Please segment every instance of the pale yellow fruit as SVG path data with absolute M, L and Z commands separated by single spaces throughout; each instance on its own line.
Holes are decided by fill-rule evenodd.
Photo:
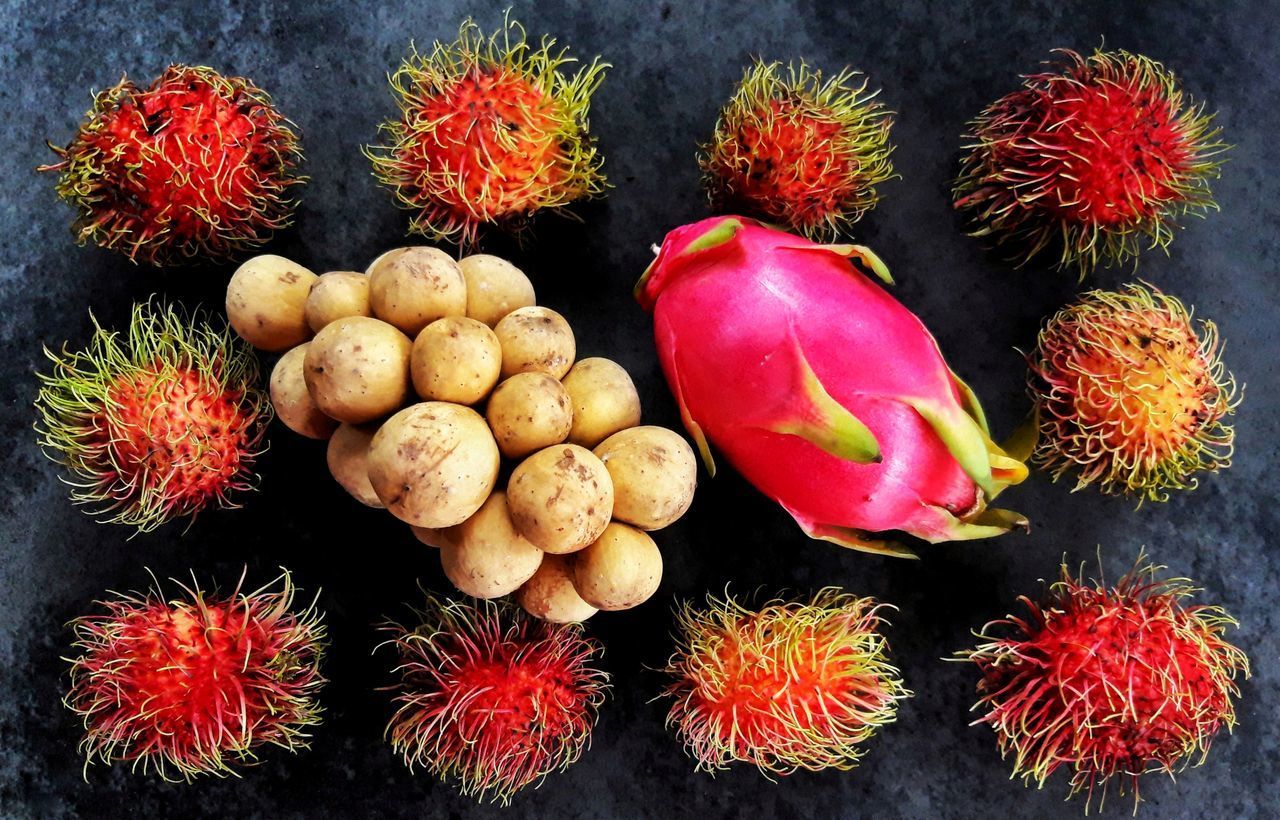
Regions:
M 346 271 L 322 273 L 312 285 L 305 306 L 306 321 L 313 332 L 318 332 L 333 321 L 350 316 L 370 316 L 368 277 L 361 273 Z
M 510 312 L 519 308 L 536 304 L 535 290 L 529 279 L 519 268 L 507 261 L 495 256 L 484 254 L 478 254 L 462 258 L 458 263 L 467 284 L 467 316 L 493 327 Z
M 385 506 L 374 491 L 368 476 L 368 451 L 377 428 L 366 425 L 353 425 L 343 423 L 333 434 L 329 441 L 326 456 L 327 464 L 332 476 L 350 495 L 364 505 L 379 509 Z
M 432 247 L 416 246 L 392 250 L 377 258 L 368 268 L 370 305 L 373 315 L 395 326 L 413 338 L 432 321 L 447 316 L 466 316 L 467 293 L 465 280 L 457 264 L 447 253 Z
M 291 430 L 309 438 L 326 439 L 335 431 L 339 423 L 323 413 L 310 396 L 305 380 L 304 369 L 305 356 L 310 343 L 304 343 L 293 348 L 283 355 L 273 369 L 270 379 L 270 396 L 276 416 Z
M 564 441 L 569 433 L 573 419 L 569 395 L 559 381 L 544 373 L 527 372 L 514 375 L 499 384 L 490 397 L 486 409 L 486 418 L 503 455 L 509 458 L 518 458 L 540 449 Z
M 411 358 L 411 375 L 417 393 L 422 399 L 445 401 L 469 405 L 482 401 L 498 382 L 501 364 L 501 350 L 496 336 L 486 324 L 464 317 L 445 317 L 430 324 L 415 338 Z
M 532 616 L 553 623 L 570 623 L 584 621 L 599 611 L 581 598 L 574 586 L 572 556 L 555 555 L 547 553 L 537 571 L 517 592 L 517 602 Z
M 569 553 L 582 548 L 596 539 L 608 524 L 613 504 L 613 492 L 608 470 L 589 450 L 570 444 L 558 444 L 536 452 L 519 464 L 512 473 L 507 488 L 508 504 L 513 522 L 522 535 L 546 552 Z
M 563 379 L 563 384 L 572 401 L 573 421 L 567 440 L 591 449 L 613 433 L 638 425 L 641 418 L 640 400 L 632 379 L 622 366 L 606 358 L 593 357 L 579 360 Z
M 462 523 L 479 509 L 495 486 L 500 458 L 496 444 L 483 418 L 469 407 L 443 402 L 423 402 L 401 410 L 385 422 L 372 439 L 368 456 L 369 479 L 377 495 L 393 515 L 415 526 L 439 529 Z
M 285 351 L 307 340 L 312 335 L 306 320 L 305 306 L 311 288 L 318 277 L 310 270 L 281 256 L 266 254 L 247 259 L 235 272 L 227 285 L 226 308 L 229 324 L 243 339 L 256 348 L 274 352 Z
M 502 349 L 502 377 L 507 378 L 521 372 L 542 372 L 560 380 L 572 367 L 576 353 L 576 344 L 572 330 L 562 315 L 548 308 L 536 306 L 518 308 L 499 321 L 494 329 Z
M 657 530 L 669 525 L 682 516 L 692 503 L 696 487 L 697 461 L 692 448 L 683 437 L 673 431 L 658 426 L 641 426 L 620 431 L 601 442 L 593 451 L 607 467 L 614 487 L 613 517 L 646 530 Z
M 575 589 L 584 600 L 598 609 L 613 611 L 632 608 L 650 598 L 658 589 L 662 574 L 662 557 L 657 545 L 647 533 L 630 526 L 612 521 L 597 540 L 573 556 L 574 580 Z
M 461 592 L 479 598 L 495 598 L 513 592 L 533 576 L 543 559 L 544 553 L 518 533 L 510 520 L 505 493 L 497 491 L 492 493 L 479 510 L 462 523 L 452 528 L 441 546 L 441 563 L 446 575 Z
M 329 324 L 319 332 L 309 345 L 305 360 L 305 378 L 311 396 L 324 413 L 343 422 L 362 423 L 384 416 L 402 407 L 409 396 L 409 363 L 412 344 L 404 334 L 389 324 L 370 317 L 346 317 Z

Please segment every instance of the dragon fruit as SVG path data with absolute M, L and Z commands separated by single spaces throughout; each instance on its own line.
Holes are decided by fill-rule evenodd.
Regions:
M 817 244 L 743 217 L 722 215 L 670 231 L 636 288 L 636 300 L 653 314 L 657 351 L 683 420 L 712 475 L 716 472 L 709 441 L 759 490 L 782 505 L 809 536 L 864 551 L 915 558 L 911 549 L 883 534 L 896 529 L 931 543 L 991 537 L 1028 525 L 1023 515 L 987 506 L 1002 490 L 1026 478 L 1026 466 L 994 443 L 976 396 L 946 365 L 936 343 L 921 321 L 854 266 L 854 260 L 888 284 L 893 282 L 884 264 L 865 246 Z

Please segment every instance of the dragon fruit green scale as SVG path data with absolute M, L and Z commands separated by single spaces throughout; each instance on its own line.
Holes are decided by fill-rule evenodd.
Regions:
M 855 245 L 821 245 L 743 217 L 721 216 L 671 230 L 635 289 L 638 302 L 653 314 L 657 352 L 685 425 L 714 476 L 711 444 L 759 490 L 782 505 L 809 536 L 859 550 L 911 557 L 915 554 L 887 534 L 898 530 L 932 543 L 991 537 L 1028 525 L 1023 515 L 987 506 L 1004 489 L 1026 478 L 1026 466 L 993 443 L 977 397 L 947 366 L 934 339 L 919 319 L 852 264 L 856 261 L 888 285 L 893 283 L 883 263 L 867 248 Z

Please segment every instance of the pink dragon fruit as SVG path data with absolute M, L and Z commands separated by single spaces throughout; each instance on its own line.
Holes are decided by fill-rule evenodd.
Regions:
M 1005 488 L 1026 478 L 1026 466 L 993 443 L 976 395 L 948 368 L 933 338 L 919 319 L 853 266 L 854 259 L 891 285 L 887 268 L 869 249 L 854 245 L 821 245 L 741 217 L 722 215 L 672 230 L 636 287 L 636 299 L 653 314 L 656 349 L 685 424 L 713 476 L 715 471 L 708 440 L 756 487 L 783 506 L 810 536 L 865 551 L 915 557 L 909 549 L 879 534 L 898 529 L 929 542 L 991 537 L 1028 524 L 1022 515 L 986 506 Z

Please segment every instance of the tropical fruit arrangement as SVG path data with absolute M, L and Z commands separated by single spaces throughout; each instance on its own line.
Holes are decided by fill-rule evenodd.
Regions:
M 513 231 L 528 241 L 540 216 L 604 194 L 603 160 L 587 118 L 609 64 L 580 62 L 548 36 L 535 42 L 511 19 L 489 36 L 467 20 L 455 40 L 409 55 L 390 77 L 396 113 L 364 151 L 373 173 L 409 215 L 408 231 L 440 244 L 394 247 L 360 270 L 317 273 L 276 254 L 241 257 L 289 225 L 302 161 L 298 130 L 251 80 L 176 64 L 146 87 L 127 80 L 96 97 L 83 125 L 50 166 L 80 239 L 157 267 L 236 257 L 222 317 L 153 298 L 137 304 L 123 332 L 98 325 L 86 345 L 50 353 L 36 404 L 39 445 L 62 466 L 74 500 L 103 521 L 150 532 L 173 520 L 248 502 L 270 422 L 322 443 L 330 475 L 353 498 L 352 519 L 385 509 L 442 569 L 458 596 L 430 592 L 400 620 L 382 624 L 388 743 L 407 763 L 480 799 L 506 801 L 582 756 L 609 691 L 602 646 L 582 621 L 645 603 L 662 587 L 663 556 L 656 539 L 692 507 L 700 457 L 711 477 L 721 460 L 786 510 L 807 536 L 865 553 L 928 560 L 931 543 L 990 538 L 1028 529 L 1031 517 L 993 504 L 1036 471 L 1156 504 L 1229 466 L 1241 389 L 1224 365 L 1216 326 L 1147 281 L 1086 292 L 1048 317 L 1026 348 L 1028 421 L 1002 440 L 921 319 L 891 295 L 891 266 L 848 235 L 893 178 L 892 113 L 859 71 L 755 60 L 696 154 L 712 216 L 669 231 L 633 291 L 652 319 L 656 354 L 687 435 L 642 422 L 641 397 L 626 369 L 607 357 L 583 357 L 569 320 L 536 300 L 533 279 L 509 260 L 477 251 L 488 232 Z M 1235 623 L 1222 608 L 1192 602 L 1199 590 L 1142 556 L 1112 585 L 1063 568 L 1059 582 L 974 633 L 978 644 L 949 658 L 973 666 L 978 716 L 1019 778 L 1039 786 L 1066 768 L 1071 794 L 1104 795 L 1110 782 L 1137 798 L 1140 777 L 1202 761 L 1219 730 L 1232 728 L 1249 660 L 1226 636 Z M 1100 50 L 1086 57 L 1066 50 L 972 120 L 952 190 L 971 232 L 1019 265 L 1058 267 L 1079 278 L 1170 242 L 1180 218 L 1216 208 L 1209 192 L 1226 150 L 1213 119 L 1164 65 L 1138 54 Z M 234 772 L 272 746 L 300 752 L 320 717 L 326 628 L 315 602 L 300 606 L 288 571 L 259 589 L 242 577 L 228 594 L 191 580 L 108 598 L 75 622 L 67 704 L 84 722 L 84 757 L 182 780 Z M 718 593 L 676 605 L 661 691 L 671 729 L 700 771 L 745 763 L 768 775 L 855 766 L 909 697 L 930 698 L 929 680 L 909 684 L 893 664 L 886 634 L 893 606 L 828 584 L 805 595 Z

